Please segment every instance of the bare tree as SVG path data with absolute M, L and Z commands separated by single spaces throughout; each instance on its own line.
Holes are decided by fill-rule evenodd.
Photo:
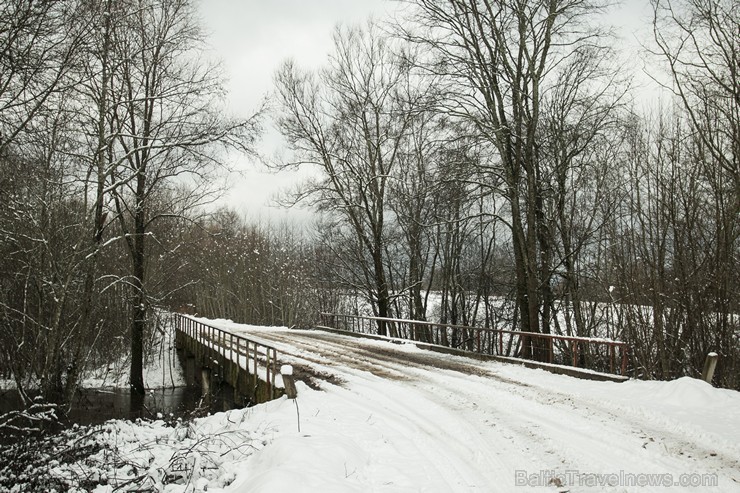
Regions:
M 614 207 L 609 191 L 620 182 L 614 170 L 621 147 L 623 120 L 621 106 L 629 85 L 618 78 L 614 62 L 613 50 L 604 46 L 589 45 L 578 49 L 558 66 L 556 82 L 543 98 L 542 123 L 538 131 L 541 163 L 540 179 L 544 182 L 541 211 L 546 228 L 540 228 L 540 234 L 550 236 L 540 241 L 541 250 L 547 253 L 548 259 L 541 262 L 541 278 L 548 281 L 543 287 L 542 311 L 543 323 L 548 323 L 548 318 L 559 328 L 557 313 L 564 311 L 567 333 L 588 337 L 595 327 L 593 316 L 587 324 L 580 285 L 583 268 L 593 254 L 594 239 L 613 211 Z M 554 284 L 565 297 L 559 308 L 555 306 Z
M 45 393 L 56 392 L 70 398 L 101 333 L 113 333 L 106 320 L 126 321 L 129 317 L 116 312 L 125 300 L 130 302 L 132 364 L 131 381 L 134 391 L 143 392 L 142 363 L 144 338 L 150 307 L 166 297 L 168 272 L 149 263 L 150 241 L 159 246 L 167 243 L 156 237 L 155 223 L 163 217 L 181 217 L 214 194 L 214 172 L 223 165 L 218 149 L 229 148 L 250 152 L 258 127 L 258 118 L 229 120 L 220 106 L 223 89 L 217 66 L 208 63 L 191 2 L 183 0 L 110 0 L 35 2 L 18 0 L 1 3 L 0 29 L 0 184 L 11 193 L 1 198 L 6 208 L 0 216 L 0 250 L 9 257 L 1 266 L 4 273 L 0 312 L 9 329 L 2 349 L 14 352 L 3 359 L 13 361 L 16 377 L 30 375 L 41 380 Z M 121 269 L 127 258 L 120 255 L 124 244 L 131 269 Z M 150 283 L 147 274 L 162 276 Z
M 65 78 L 74 68 L 74 60 L 89 26 L 78 20 L 77 2 L 70 1 L 50 2 L 36 2 L 25 0 L 10 0 L 0 3 L 0 155 L 7 148 L 45 106 L 49 97 L 65 88 Z
M 652 0 L 654 12 L 653 28 L 657 51 L 667 65 L 672 82 L 669 88 L 677 97 L 683 107 L 709 158 L 727 175 L 736 191 L 740 190 L 740 166 L 738 162 L 740 151 L 740 78 L 738 67 L 739 51 L 738 31 L 740 27 L 740 6 L 734 0 Z
M 691 139 L 696 144 L 688 151 L 701 170 L 701 186 L 706 188 L 712 206 L 707 211 L 713 215 L 705 219 L 714 224 L 713 241 L 714 272 L 711 287 L 714 303 L 714 311 L 717 315 L 714 343 L 726 360 L 732 361 L 737 342 L 737 325 L 731 314 L 737 311 L 737 284 L 740 273 L 737 260 L 738 242 L 740 231 L 737 219 L 740 214 L 740 102 L 739 56 L 740 5 L 734 0 L 654 0 L 654 35 L 657 54 L 667 67 L 671 82 L 668 86 L 681 106 L 689 125 Z
M 44 395 L 64 398 L 67 394 L 65 387 L 76 388 L 75 357 L 84 345 L 80 320 L 90 305 L 80 304 L 81 278 L 89 265 L 87 236 L 80 233 L 89 223 L 86 215 L 84 186 L 74 178 L 79 175 L 79 161 L 74 151 L 79 142 L 75 116 L 76 101 L 69 90 L 83 79 L 78 69 L 84 53 L 84 41 L 89 35 L 92 24 L 80 2 L 41 2 L 11 1 L 2 3 L 0 23 L 0 180 L 3 190 L 9 191 L 0 229 L 0 248 L 10 257 L 5 265 L 7 283 L 0 300 L 9 343 L 5 347 L 10 351 L 19 391 L 23 394 L 23 378 L 39 379 Z
M 153 0 L 121 5 L 126 8 L 117 16 L 112 48 L 118 62 L 111 76 L 113 102 L 110 106 L 110 120 L 114 137 L 114 156 L 109 188 L 113 195 L 117 217 L 130 254 L 131 270 L 126 282 L 132 287 L 131 368 L 131 386 L 136 393 L 143 393 L 143 343 L 150 303 L 146 279 L 148 257 L 147 242 L 153 222 L 163 216 L 180 214 L 200 203 L 215 191 L 209 184 L 213 170 L 221 164 L 214 146 L 231 146 L 249 153 L 257 128 L 257 119 L 230 122 L 219 113 L 219 99 L 223 90 L 216 66 L 208 64 L 202 55 L 203 41 L 191 2 L 187 0 Z M 154 209 L 156 194 L 179 184 L 190 185 L 191 193 L 177 195 L 178 200 L 161 209 Z
M 406 39 L 431 47 L 435 56 L 427 67 L 448 79 L 449 114 L 467 120 L 483 139 L 495 149 L 500 162 L 499 174 L 504 184 L 502 190 L 510 209 L 510 225 L 514 252 L 518 302 L 522 331 L 550 331 L 548 315 L 540 320 L 543 298 L 547 298 L 552 268 L 552 246 L 547 221 L 543 214 L 543 201 L 548 185 L 544 177 L 542 149 L 538 144 L 543 118 L 543 102 L 547 93 L 557 82 L 558 67 L 583 50 L 599 46 L 601 33 L 586 27 L 584 21 L 599 10 L 599 3 L 579 0 L 533 1 L 448 0 L 443 2 L 416 0 L 409 2 L 418 8 L 415 20 L 418 27 L 403 30 Z M 525 355 L 532 351 L 528 344 L 524 344 Z
M 399 154 L 399 165 L 395 170 L 391 183 L 389 204 L 394 214 L 395 224 L 399 230 L 399 253 L 393 256 L 402 261 L 396 263 L 400 274 L 396 283 L 398 295 L 397 301 L 406 300 L 408 306 L 397 309 L 398 315 L 416 320 L 425 320 L 428 298 L 428 278 L 433 278 L 434 263 L 432 258 L 434 249 L 432 236 L 435 230 L 434 210 L 437 197 L 437 178 L 445 146 L 449 143 L 452 127 L 437 108 L 437 95 L 431 91 L 425 101 L 418 103 L 408 126 L 408 137 L 403 141 Z M 431 87 L 435 87 L 434 80 L 424 83 Z
M 387 228 L 389 182 L 401 159 L 402 144 L 407 137 L 412 108 L 421 96 L 415 96 L 409 82 L 411 66 L 402 59 L 395 59 L 387 40 L 372 23 L 366 28 L 338 29 L 334 37 L 334 53 L 329 67 L 318 74 L 301 72 L 290 62 L 285 63 L 275 77 L 282 108 L 279 126 L 296 153 L 297 164 L 312 164 L 322 171 L 322 177 L 303 190 L 304 197 L 310 197 L 322 209 L 336 214 L 347 222 L 360 247 L 358 263 L 363 275 L 369 282 L 369 294 L 377 315 L 384 317 L 390 316 L 391 298 L 385 255 Z M 381 322 L 378 329 L 381 334 L 386 333 L 385 324 Z M 367 260 L 361 253 L 367 252 Z

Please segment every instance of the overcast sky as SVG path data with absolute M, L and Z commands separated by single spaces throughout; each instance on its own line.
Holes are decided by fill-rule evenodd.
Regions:
M 272 87 L 273 74 L 283 59 L 292 58 L 302 67 L 318 67 L 324 64 L 331 49 L 331 35 L 336 24 L 362 22 L 370 16 L 382 19 L 399 6 L 393 0 L 200 0 L 202 19 L 214 56 L 222 61 L 230 92 L 229 104 L 234 114 L 250 115 Z M 284 185 L 294 183 L 297 179 L 285 174 L 275 175 L 265 172 L 259 164 L 241 158 L 236 165 L 243 173 L 243 177 L 233 179 L 233 189 L 226 198 L 226 202 L 251 217 L 282 216 L 286 213 L 267 207 L 272 195 Z M 650 12 L 648 0 L 624 0 L 620 6 L 614 8 L 609 18 L 621 31 L 621 43 L 634 49 L 640 41 L 648 42 Z M 261 150 L 270 156 L 280 146 L 274 133 L 268 134 Z M 633 68 L 640 71 L 640 63 Z

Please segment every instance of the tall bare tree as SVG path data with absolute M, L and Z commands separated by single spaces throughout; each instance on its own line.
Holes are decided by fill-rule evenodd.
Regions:
M 79 47 L 88 32 L 89 24 L 79 19 L 78 2 L 71 1 L 49 2 L 37 2 L 26 0 L 8 0 L 0 3 L 0 155 L 29 124 L 43 108 L 51 95 L 65 89 L 65 78 L 73 69 Z
M 721 354 L 724 365 L 718 373 L 718 380 L 737 387 L 737 322 L 733 314 L 738 310 L 737 282 L 740 277 L 737 252 L 740 230 L 737 219 L 740 214 L 740 105 L 739 55 L 740 5 L 734 0 L 653 0 L 654 53 L 666 69 L 669 79 L 663 86 L 673 94 L 677 109 L 670 124 L 662 122 L 653 145 L 654 165 L 651 170 L 657 204 L 648 200 L 647 205 L 652 208 L 651 220 L 640 224 L 641 229 L 659 235 L 650 239 L 651 279 L 653 292 L 660 298 L 651 302 L 657 359 L 656 364 L 646 364 L 646 373 L 667 377 L 683 373 L 696 374 L 706 351 L 715 350 Z M 656 72 L 656 80 L 665 80 L 664 75 Z
M 600 10 L 600 3 L 580 0 L 541 0 L 525 2 L 516 0 L 450 0 L 444 1 L 415 0 L 408 2 L 418 7 L 415 19 L 417 28 L 403 29 L 406 39 L 431 47 L 435 56 L 427 67 L 448 79 L 449 113 L 471 123 L 482 138 L 493 147 L 500 162 L 499 175 L 503 183 L 502 191 L 510 209 L 510 224 L 515 260 L 517 297 L 522 331 L 550 331 L 550 316 L 540 317 L 549 288 L 552 269 L 552 242 L 544 212 L 544 196 L 549 186 L 543 170 L 543 150 L 539 144 L 543 115 L 543 102 L 548 91 L 556 84 L 558 68 L 570 58 L 592 47 L 599 47 L 601 33 L 586 26 L 585 21 Z M 524 345 L 525 354 L 531 351 L 528 343 Z
M 623 120 L 621 107 L 629 86 L 617 76 L 613 51 L 609 47 L 589 45 L 574 51 L 568 59 L 563 61 L 555 72 L 556 81 L 543 97 L 542 110 L 542 123 L 538 131 L 541 163 L 540 179 L 544 182 L 541 212 L 546 227 L 540 229 L 540 234 L 550 236 L 539 242 L 543 251 L 549 249 L 547 261 L 541 261 L 541 278 L 548 281 L 543 287 L 542 312 L 543 324 L 549 319 L 559 328 L 559 312 L 563 311 L 568 335 L 590 336 L 595 326 L 592 316 L 590 323 L 585 315 L 580 284 L 583 271 L 593 253 L 594 239 L 609 218 L 604 216 L 614 212 L 614 200 L 609 191 L 619 182 L 615 164 L 621 148 Z M 554 284 L 563 295 L 564 302 L 555 307 Z
M 80 278 L 88 268 L 89 245 L 81 231 L 90 224 L 85 208 L 84 180 L 78 181 L 80 163 L 75 151 L 79 142 L 75 115 L 78 104 L 70 89 L 84 80 L 79 68 L 93 24 L 81 2 L 73 1 L 51 2 L 9 1 L 0 3 L 0 188 L 7 192 L 0 236 L 0 248 L 9 256 L 1 304 L 8 339 L 3 348 L 14 353 L 14 372 L 22 394 L 24 376 L 39 380 L 46 396 L 63 397 L 65 384 L 75 389 L 74 358 L 70 354 L 79 352 L 82 345 L 80 321 L 89 305 L 80 304 Z
M 369 282 L 369 295 L 377 315 L 387 318 L 390 314 L 392 296 L 386 266 L 385 244 L 387 231 L 389 182 L 401 159 L 402 144 L 407 137 L 412 114 L 410 110 L 421 97 L 410 84 L 410 64 L 394 56 L 386 38 L 372 22 L 367 28 L 339 28 L 334 35 L 334 50 L 329 67 L 319 73 L 303 73 L 291 62 L 285 63 L 275 77 L 282 109 L 278 125 L 296 153 L 297 164 L 314 164 L 322 173 L 322 177 L 302 191 L 324 210 L 337 214 L 346 221 L 362 252 L 367 252 L 367 260 L 359 257 L 362 274 Z M 380 322 L 379 333 L 386 333 L 385 323 Z
M 230 146 L 249 153 L 257 128 L 257 119 L 228 121 L 220 112 L 220 98 L 224 93 L 217 66 L 208 63 L 203 53 L 203 36 L 197 24 L 193 4 L 188 0 L 143 0 L 123 3 L 115 22 L 112 49 L 118 62 L 111 76 L 112 96 L 110 121 L 114 138 L 114 164 L 110 176 L 110 190 L 113 195 L 118 221 L 130 255 L 131 269 L 127 282 L 133 290 L 131 340 L 131 386 L 136 393 L 143 393 L 143 343 L 151 299 L 147 287 L 148 240 L 153 222 L 163 216 L 180 214 L 211 196 L 215 190 L 210 183 L 216 168 L 221 165 L 216 148 Z M 191 192 L 172 196 L 178 198 L 158 209 L 157 194 L 185 185 Z

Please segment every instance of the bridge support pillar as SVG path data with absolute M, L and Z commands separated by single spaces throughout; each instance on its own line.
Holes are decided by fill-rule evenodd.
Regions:
M 201 392 L 203 397 L 210 395 L 211 391 L 211 381 L 212 383 L 211 377 L 212 377 L 210 368 L 204 366 L 201 369 Z
M 196 369 L 196 360 L 194 356 L 189 354 L 185 359 L 185 376 L 187 385 L 192 387 L 197 384 L 195 371 Z

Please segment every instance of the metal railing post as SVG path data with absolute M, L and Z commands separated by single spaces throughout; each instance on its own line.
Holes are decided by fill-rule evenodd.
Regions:
M 272 352 L 272 368 L 271 370 L 272 374 L 272 378 L 271 380 L 272 384 L 270 387 L 270 399 L 275 399 L 275 379 L 277 376 L 277 352 L 273 347 Z M 269 348 L 267 351 L 270 352 Z
M 257 344 L 255 341 L 254 345 L 253 362 L 253 374 L 254 388 L 256 389 L 257 385 L 257 381 L 258 359 L 258 351 Z
M 577 367 L 578 367 L 578 341 L 574 340 L 573 342 L 572 340 L 572 358 L 573 362 L 572 366 Z
M 266 382 L 268 389 L 271 389 L 270 368 L 270 353 L 269 348 L 266 352 L 266 362 L 265 366 L 266 370 Z
M 621 375 L 626 377 L 628 357 L 629 347 L 629 346 L 625 345 L 621 345 L 622 354 Z

